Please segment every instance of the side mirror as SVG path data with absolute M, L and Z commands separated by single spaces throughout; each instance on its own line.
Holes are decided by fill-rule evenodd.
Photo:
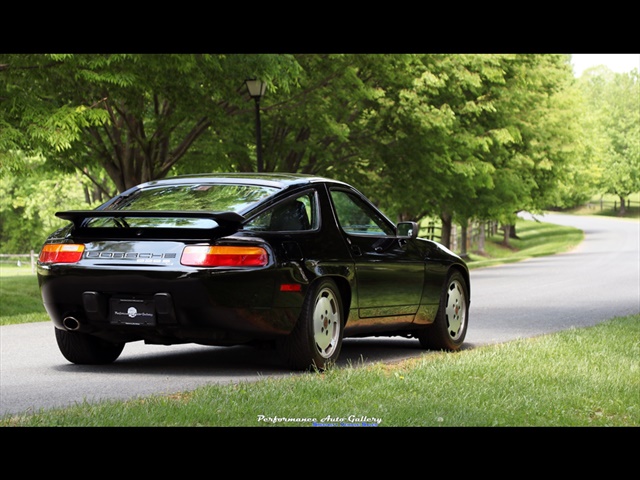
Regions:
M 419 229 L 417 222 L 408 221 L 406 222 L 398 222 L 396 229 L 396 236 L 400 238 L 406 238 L 413 239 L 417 238 Z

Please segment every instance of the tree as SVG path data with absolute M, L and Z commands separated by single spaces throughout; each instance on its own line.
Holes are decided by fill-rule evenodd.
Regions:
M 369 177 L 379 144 L 385 142 L 385 127 L 376 121 L 385 95 L 396 86 L 389 77 L 396 76 L 408 76 L 407 69 L 413 55 L 348 54 L 320 55 L 299 54 L 295 57 L 302 70 L 298 85 L 289 92 L 265 96 L 263 117 L 266 170 L 329 175 L 335 178 L 361 184 L 369 184 Z
M 0 80 L 3 90 L 0 99 L 3 105 L 0 121 L 3 127 L 0 142 L 3 165 L 19 169 L 21 156 L 14 153 L 21 151 L 44 153 L 48 161 L 63 169 L 74 168 L 90 178 L 96 187 L 109 196 L 114 193 L 99 179 L 98 171 L 106 171 L 116 190 L 120 192 L 142 182 L 164 177 L 172 168 L 189 156 L 190 150 L 207 135 L 212 141 L 200 145 L 213 165 L 227 165 L 240 154 L 239 162 L 247 163 L 248 149 L 239 150 L 236 145 L 254 143 L 250 127 L 232 131 L 238 126 L 226 119 L 248 112 L 243 82 L 247 78 L 258 77 L 269 82 L 273 88 L 286 91 L 295 80 L 299 69 L 291 55 L 218 55 L 104 54 L 56 55 L 10 55 L 0 59 Z
M 486 176 L 476 177 L 475 181 L 458 182 L 471 195 L 465 195 L 462 190 L 452 208 L 464 230 L 470 219 L 483 220 L 500 220 L 505 227 L 504 243 L 508 245 L 517 212 L 524 210 L 535 211 L 543 209 L 555 195 L 558 183 L 563 178 L 565 165 L 573 155 L 566 145 L 571 145 L 578 132 L 573 126 L 574 104 L 567 92 L 571 85 L 572 77 L 566 55 L 504 55 L 489 59 L 493 69 L 476 69 L 482 76 L 482 84 L 478 91 L 479 107 L 461 116 L 458 130 L 466 132 L 468 151 L 472 157 L 481 160 L 474 169 L 478 173 L 484 172 Z
M 602 130 L 607 140 L 607 147 L 601 159 L 602 171 L 601 184 L 603 192 L 617 195 L 620 200 L 619 216 L 625 216 L 625 200 L 630 194 L 640 190 L 640 86 L 638 80 L 638 69 L 628 73 L 617 73 L 603 76 L 605 82 L 602 97 L 596 102 L 600 105 L 602 114 L 599 118 Z
M 19 175 L 7 172 L 0 176 L 0 251 L 4 253 L 25 253 L 31 250 L 38 251 L 48 234 L 63 226 L 66 222 L 54 216 L 55 211 L 78 208 L 86 208 L 84 189 L 77 186 L 89 187 L 89 182 L 78 173 L 69 174 L 49 171 L 43 157 L 25 157 L 22 161 L 23 166 Z
M 403 185 L 402 197 L 396 197 L 416 219 L 424 215 L 438 215 L 442 222 L 442 242 L 447 246 L 453 221 L 465 227 L 470 219 L 497 219 L 508 225 L 513 224 L 517 211 L 525 209 L 540 209 L 552 196 L 569 155 L 565 148 L 575 138 L 576 130 L 571 128 L 573 107 L 564 94 L 572 78 L 567 55 L 474 55 L 442 55 L 421 56 L 424 68 L 415 70 L 414 83 L 399 94 L 390 108 L 395 114 L 384 117 L 386 123 L 398 128 L 395 140 L 384 146 L 382 155 L 386 163 L 385 175 L 389 176 L 387 192 L 392 192 L 399 185 Z

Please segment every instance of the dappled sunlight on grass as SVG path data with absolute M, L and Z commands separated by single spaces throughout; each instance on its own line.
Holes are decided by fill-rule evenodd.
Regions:
M 473 250 L 469 253 L 468 264 L 470 268 L 476 268 L 506 263 L 511 263 L 534 257 L 545 256 L 568 251 L 578 245 L 584 238 L 584 233 L 577 228 L 567 227 L 527 220 L 518 220 L 516 227 L 517 238 L 509 238 L 509 246 L 503 245 L 503 235 L 495 235 L 488 237 L 485 242 L 485 251 L 483 255 Z

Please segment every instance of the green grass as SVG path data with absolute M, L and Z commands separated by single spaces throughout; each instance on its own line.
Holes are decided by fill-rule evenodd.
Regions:
M 2 265 L 0 269 L 0 325 L 37 322 L 42 321 L 48 321 L 49 319 L 43 306 L 40 294 L 36 275 L 32 272 L 30 267 L 22 267 Z
M 419 357 L 393 364 L 355 365 L 320 373 L 293 374 L 289 377 L 277 379 L 266 378 L 256 382 L 244 382 L 230 386 L 212 385 L 170 396 L 153 396 L 127 401 L 105 401 L 95 404 L 85 403 L 69 408 L 1 418 L 0 426 L 121 426 L 312 427 L 319 423 L 337 427 L 355 426 L 406 427 L 549 426 L 640 426 L 640 342 L 640 315 L 611 319 L 599 325 L 455 353 L 425 353 Z

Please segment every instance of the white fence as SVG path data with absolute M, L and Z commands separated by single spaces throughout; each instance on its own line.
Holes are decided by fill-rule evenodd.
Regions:
M 9 264 L 13 265 L 22 266 L 30 265 L 32 272 L 35 273 L 36 271 L 36 262 L 37 256 L 35 252 L 31 249 L 30 253 L 24 254 L 0 254 L 0 264 Z

